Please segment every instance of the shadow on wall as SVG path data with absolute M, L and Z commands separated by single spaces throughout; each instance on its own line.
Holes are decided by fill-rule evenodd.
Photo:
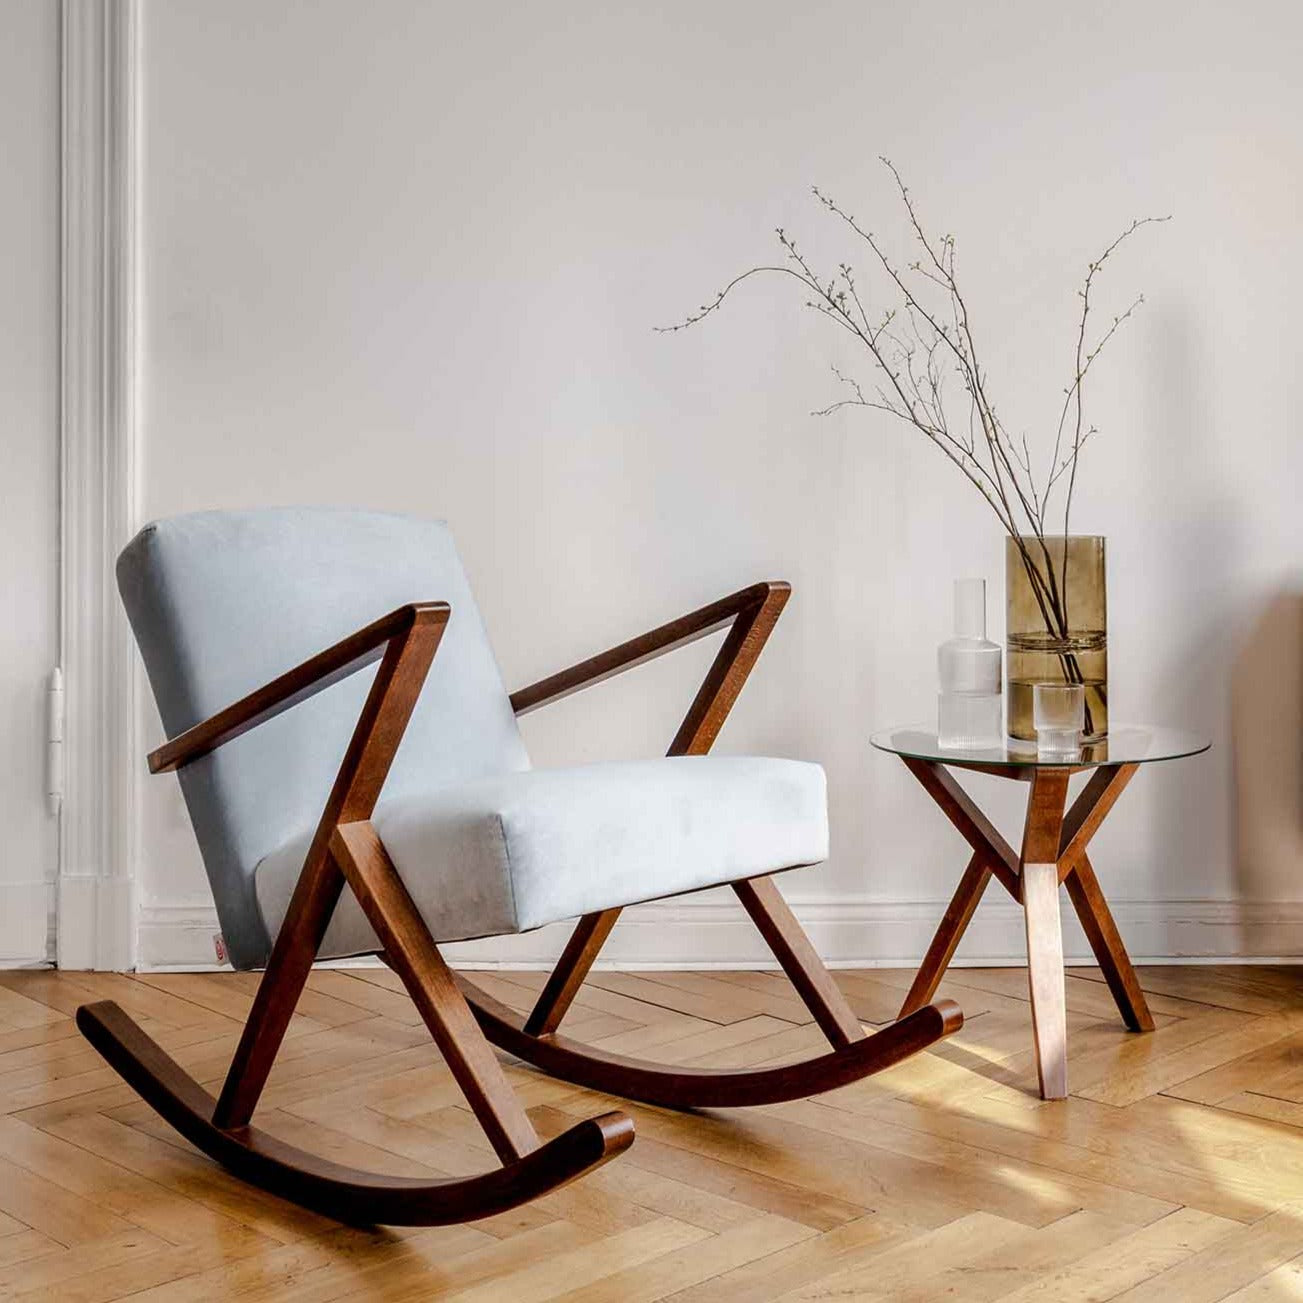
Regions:
M 1231 682 L 1231 729 L 1234 775 L 1236 872 L 1242 899 L 1270 901 L 1303 900 L 1303 587 L 1278 592 L 1263 607 L 1234 659 Z M 1300 951 L 1299 939 L 1287 920 L 1263 921 L 1268 931 L 1275 933 L 1267 953 L 1290 954 Z M 1254 938 L 1261 945 L 1268 937 Z

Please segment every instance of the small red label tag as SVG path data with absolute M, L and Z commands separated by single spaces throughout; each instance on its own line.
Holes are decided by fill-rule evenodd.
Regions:
M 218 963 L 224 963 L 228 962 L 228 952 L 222 934 L 218 933 L 213 934 L 213 942 L 216 959 Z

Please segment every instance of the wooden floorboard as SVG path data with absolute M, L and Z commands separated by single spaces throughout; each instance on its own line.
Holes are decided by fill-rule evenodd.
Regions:
M 751 1111 L 680 1114 L 637 1106 L 554 1081 L 509 1058 L 503 1067 L 542 1137 L 611 1106 L 627 1108 L 639 1129 L 633 1149 L 612 1165 L 525 1208 L 464 1227 L 360 1230 L 343 1227 L 240 1184 L 178 1138 L 109 1071 L 76 1033 L 71 1014 L 86 1000 L 116 999 L 201 1081 L 220 1083 L 257 984 L 250 976 L 0 972 L 0 1300 L 322 1303 L 340 1299 L 627 1303 L 775 1300 L 959 1300 L 1057 1303 L 1303 1299 L 1303 968 L 1237 966 L 1140 969 L 1158 1029 L 1147 1037 L 1126 1033 L 1097 969 L 1073 969 L 1067 982 L 1070 1099 L 1049 1104 L 1037 1097 L 1025 971 L 956 969 L 941 988 L 969 1017 L 959 1036 L 878 1076 L 820 1097 Z M 264 1097 L 260 1125 L 340 1162 L 406 1175 L 464 1175 L 493 1165 L 493 1154 L 400 985 L 388 972 L 333 970 L 313 974 Z M 824 1050 L 822 1034 L 780 976 L 772 973 L 594 973 L 567 1016 L 565 1031 L 609 1050 L 708 1068 L 780 1063 Z M 902 969 L 837 973 L 852 1008 L 868 1023 L 890 1020 L 912 975 Z M 541 974 L 482 974 L 490 992 L 519 1010 L 532 1007 Z

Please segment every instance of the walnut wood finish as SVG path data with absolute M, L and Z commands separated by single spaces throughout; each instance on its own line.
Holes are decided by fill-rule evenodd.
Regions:
M 731 625 L 666 754 L 672 756 L 708 753 L 790 596 L 790 585 L 781 581 L 769 581 L 750 586 L 511 695 L 516 714 L 526 713 Z M 526 1025 L 534 1035 L 550 1034 L 558 1028 L 621 913 L 618 907 L 584 916 L 579 921 Z
M 899 1017 L 904 1018 L 929 1003 L 934 995 L 991 877 L 990 858 L 984 851 L 976 850 L 971 859 L 927 951 L 922 964 L 901 1007 Z
M 409 605 L 397 609 L 308 660 L 158 748 L 147 757 L 151 774 L 174 770 L 225 744 L 380 659 L 390 641 L 407 631 L 420 613 L 443 610 L 446 621 L 448 609 L 446 604 L 438 603 L 422 607 Z
M 725 638 L 667 752 L 669 756 L 706 754 L 714 742 L 751 672 L 790 596 L 790 586 L 782 581 L 754 586 L 752 599 L 741 605 L 734 623 Z
M 1044 1099 L 1062 1099 L 1067 1097 L 1066 999 L 1057 875 L 1054 864 L 1033 861 L 1024 867 L 1024 913 L 1033 1034 L 1040 1091 Z
M 1078 853 L 1066 882 L 1068 893 L 1103 975 L 1129 1029 L 1138 1032 L 1152 1032 L 1155 1024 L 1138 979 L 1085 850 Z
M 1134 969 L 1087 854 L 1087 845 L 1139 767 L 1136 763 L 1098 768 L 1064 819 L 1059 856 L 1059 879 L 1065 886 L 1101 970 L 1128 1028 L 1138 1032 L 1153 1032 L 1155 1024 Z
M 524 1026 L 526 1032 L 532 1036 L 549 1035 L 555 1032 L 574 999 L 621 912 L 617 907 L 584 916 L 579 920 Z
M 740 615 L 769 604 L 773 614 L 770 627 L 790 594 L 790 585 L 779 580 L 750 586 L 517 691 L 511 694 L 511 703 L 516 715 L 522 715 L 706 636 L 736 621 Z
M 608 1160 L 632 1141 L 632 1123 L 620 1113 L 593 1118 L 542 1146 L 484 1037 L 573 1081 L 675 1107 L 781 1102 L 839 1086 L 886 1067 L 959 1028 L 963 1015 L 949 1001 L 927 1007 L 867 1038 L 770 879 L 734 885 L 835 1049 L 806 1063 L 736 1072 L 662 1068 L 592 1051 L 559 1038 L 554 1031 L 620 912 L 612 909 L 583 919 L 528 1021 L 453 977 L 369 820 L 437 650 L 451 611 L 445 603 L 409 605 L 304 663 L 153 753 L 151 767 L 164 771 L 194 760 L 379 657 L 379 666 L 314 836 L 219 1098 L 216 1102 L 113 1003 L 81 1007 L 77 1024 L 110 1064 L 189 1140 L 254 1184 L 345 1220 L 427 1223 L 477 1218 L 530 1199 Z M 249 1123 L 344 885 L 352 889 L 504 1167 L 497 1172 L 444 1183 L 379 1177 L 325 1162 L 259 1132 Z M 789 595 L 787 584 L 763 584 L 743 591 L 518 694 L 512 702 L 522 712 L 733 622 L 671 746 L 670 754 L 701 754 L 710 748 Z
M 633 1140 L 632 1123 L 618 1112 L 582 1124 L 542 1146 L 368 821 L 451 615 L 446 603 L 408 605 L 283 676 L 179 738 L 152 758 L 157 769 L 175 768 L 219 746 L 380 656 L 380 663 L 309 850 L 220 1096 L 216 1102 L 112 1002 L 81 1007 L 77 1025 L 117 1071 L 194 1144 L 254 1184 L 347 1221 L 419 1224 L 467 1220 L 512 1207 L 564 1183 L 616 1155 Z M 434 1182 L 378 1177 L 323 1161 L 263 1134 L 248 1124 L 346 880 L 350 883 L 504 1166 L 499 1171 L 457 1180 Z
M 1020 899 L 1019 857 L 946 768 L 938 763 L 903 756 L 905 764 L 973 849 L 985 856 L 990 870 L 1015 899 Z
M 498 1062 L 478 1028 L 453 977 L 369 820 L 338 825 L 330 842 L 331 851 L 384 948 L 385 959 L 402 980 L 453 1075 L 503 1163 L 523 1157 L 538 1147 L 538 1136 L 506 1080 Z
M 1094 773 L 1064 819 L 1060 845 L 1056 857 L 1060 865 L 1060 881 L 1066 879 L 1080 856 L 1084 855 L 1086 847 L 1139 767 L 1136 763 L 1098 768 Z
M 900 1010 L 903 1018 L 933 998 L 992 875 L 1024 906 L 1034 1034 L 1042 1093 L 1047 1099 L 1066 1095 L 1066 1024 L 1058 885 L 1064 883 L 1123 1019 L 1132 1031 L 1152 1031 L 1154 1021 L 1085 849 L 1137 769 L 1135 764 L 1097 767 L 1066 815 L 1064 809 L 1069 779 L 1078 769 L 972 765 L 944 766 L 937 762 L 902 756 L 902 760 L 973 848 L 973 854 Z M 965 767 L 1029 783 L 1028 805 L 1021 853 L 1016 855 L 947 769 Z
M 1057 866 L 1069 780 L 1067 771 L 1060 769 L 1044 769 L 1037 774 L 1032 783 L 1025 822 L 1020 862 L 1023 871 L 1029 863 L 1046 863 Z
M 733 883 L 734 890 L 799 995 L 834 1048 L 841 1049 L 865 1038 L 864 1030 L 833 978 L 821 961 L 804 931 L 787 905 L 771 876 Z
M 730 624 L 729 631 L 669 748 L 669 756 L 707 754 L 732 709 L 791 593 L 789 584 L 773 581 L 751 586 L 511 696 L 518 714 L 548 703 Z M 732 884 L 740 900 L 835 1050 L 864 1038 L 864 1030 L 776 887 L 770 879 L 759 878 Z M 619 916 L 617 908 L 582 917 L 523 1028 L 532 1035 L 554 1034 Z
M 1058 896 L 1059 881 L 1057 861 L 1070 775 L 1062 769 L 1044 769 L 1035 774 L 1030 792 L 1021 855 L 1021 870 L 1032 1019 L 1038 1074 L 1043 1099 L 1067 1098 L 1066 995 Z
M 451 613 L 446 603 L 409 606 L 394 614 L 398 627 L 392 632 L 307 855 L 262 979 L 257 996 L 219 1098 L 214 1124 L 223 1128 L 245 1126 L 251 1118 L 344 885 L 344 877 L 329 853 L 329 842 L 337 824 L 370 818 Z M 313 660 L 276 682 L 306 673 Z
M 559 1078 L 601 1092 L 673 1109 L 745 1107 L 779 1103 L 839 1088 L 885 1069 L 961 1028 L 964 1017 L 955 1002 L 943 1000 L 840 1049 L 796 1063 L 742 1070 L 723 1070 L 659 1065 L 595 1049 L 559 1035 L 537 1037 L 526 1032 L 524 1018 L 459 975 L 457 980 L 488 1039 L 502 1049 Z
M 257 1187 L 350 1225 L 432 1225 L 463 1222 L 510 1210 L 591 1171 L 625 1151 L 634 1139 L 633 1123 L 622 1113 L 612 1112 L 582 1122 L 509 1165 L 462 1179 L 429 1180 L 359 1172 L 304 1151 L 253 1127 L 226 1130 L 212 1123 L 215 1101 L 112 1000 L 80 1006 L 76 1024 L 107 1062 L 182 1136 L 235 1175 Z

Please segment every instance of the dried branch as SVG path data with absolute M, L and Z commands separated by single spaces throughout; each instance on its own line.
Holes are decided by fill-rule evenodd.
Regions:
M 897 301 L 881 310 L 872 309 L 851 261 L 840 262 L 833 276 L 820 275 L 781 227 L 776 232 L 785 256 L 784 264 L 754 267 L 735 277 L 710 301 L 679 323 L 658 330 L 677 332 L 716 312 L 735 289 L 754 275 L 777 273 L 797 280 L 808 293 L 803 303 L 854 337 L 866 349 L 880 379 L 872 398 L 859 380 L 832 367 L 848 395 L 816 411 L 820 416 L 858 406 L 883 412 L 915 428 L 954 463 L 985 499 L 1015 543 L 1050 635 L 1066 637 L 1069 629 L 1066 605 L 1066 542 L 1081 450 L 1098 431 L 1084 422 L 1083 383 L 1103 349 L 1144 300 L 1142 295 L 1116 316 L 1092 347 L 1086 344 L 1095 279 L 1113 253 L 1140 228 L 1169 218 L 1135 218 L 1087 268 L 1076 331 L 1073 376 L 1065 395 L 1043 483 L 1038 483 L 1031 444 L 1025 431 L 1015 440 L 1006 428 L 993 401 L 977 349 L 969 305 L 957 281 L 955 237 L 930 235 L 896 166 L 885 158 L 922 257 L 899 267 L 872 232 L 822 190 L 812 187 L 816 200 L 870 250 Z M 1061 566 L 1053 565 L 1045 533 L 1052 493 L 1062 486 L 1064 550 Z M 966 418 L 953 433 L 945 382 L 954 373 L 967 400 Z

